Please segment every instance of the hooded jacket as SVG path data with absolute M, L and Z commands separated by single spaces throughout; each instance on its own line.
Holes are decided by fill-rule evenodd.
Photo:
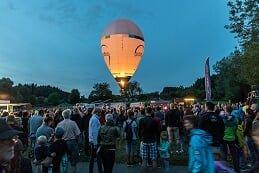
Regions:
M 190 136 L 191 136 L 190 140 L 189 151 L 189 172 L 194 173 L 213 173 L 215 172 L 214 163 L 214 159 L 211 147 L 212 141 L 212 137 L 210 134 L 203 130 L 199 129 L 193 129 L 191 132 Z
M 224 120 L 225 126 L 225 130 L 223 139 L 226 141 L 235 141 L 236 137 L 237 124 L 236 120 L 234 116 L 229 116 L 231 117 L 226 117 Z

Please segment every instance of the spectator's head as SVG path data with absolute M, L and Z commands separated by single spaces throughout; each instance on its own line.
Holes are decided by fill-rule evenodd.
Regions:
M 190 130 L 197 127 L 197 120 L 195 116 L 193 115 L 186 115 L 184 118 L 184 127 L 188 130 Z
M 254 112 L 259 111 L 259 105 L 255 103 L 251 105 L 251 110 Z
M 64 130 L 63 128 L 59 127 L 58 126 L 55 130 L 54 134 L 56 139 L 62 139 L 63 136 L 65 131 Z
M 72 113 L 70 109 L 67 109 L 63 111 L 62 114 L 63 118 L 66 119 L 70 119 L 71 113 Z
M 49 116 L 44 118 L 44 123 L 49 126 L 53 123 L 53 118 Z
M 231 106 L 230 105 L 226 105 L 225 107 L 224 105 L 224 111 L 228 113 L 229 114 L 231 114 L 232 110 L 233 110 Z
M 147 116 L 151 116 L 152 112 L 152 108 L 151 107 L 147 107 L 146 110 L 146 114 Z
M 166 140 L 167 141 L 168 140 L 168 136 L 167 131 L 162 131 L 160 135 L 161 140 Z
M 2 115 L 2 117 L 6 117 L 10 115 L 9 114 L 7 111 L 4 111 Z
M 100 116 L 101 116 L 102 112 L 102 109 L 98 108 L 95 108 L 94 110 L 94 114 Z
M 112 122 L 113 120 L 113 115 L 109 113 L 110 114 L 106 114 L 105 117 L 106 122 Z
M 37 139 L 37 144 L 41 145 L 45 145 L 47 142 L 47 137 L 43 135 L 41 137 L 40 135 Z
M 38 115 L 43 116 L 44 114 L 44 110 L 42 108 L 40 111 L 39 109 Z
M 15 123 L 15 119 L 14 115 L 11 115 L 7 116 L 6 120 L 8 125 L 12 125 L 10 126 L 17 124 Z
M 206 111 L 214 111 L 215 107 L 215 105 L 211 102 L 206 102 L 206 108 L 205 106 Z
M 175 109 L 177 106 L 177 104 L 173 103 L 170 104 L 170 109 Z
M 127 113 L 127 115 L 129 119 L 133 119 L 134 117 L 134 112 L 132 110 L 128 110 Z
M 160 111 L 161 109 L 160 105 L 159 107 L 158 105 L 156 108 L 157 111 Z
M 141 111 L 141 115 L 145 115 L 145 109 L 143 108 L 141 108 L 140 113 Z
M 21 133 L 22 132 L 13 129 L 8 125 L 4 119 L 0 119 L 0 163 L 3 162 L 7 162 L 11 160 L 14 156 L 14 146 L 17 140 L 17 135 Z

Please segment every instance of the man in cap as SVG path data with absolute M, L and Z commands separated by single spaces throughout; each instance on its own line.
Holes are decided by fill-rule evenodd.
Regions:
M 0 173 L 5 173 L 6 171 L 6 167 L 7 167 L 9 162 L 14 156 L 14 146 L 17 139 L 16 140 L 16 135 L 20 134 L 22 132 L 13 129 L 7 124 L 5 120 L 1 119 L 0 120 Z

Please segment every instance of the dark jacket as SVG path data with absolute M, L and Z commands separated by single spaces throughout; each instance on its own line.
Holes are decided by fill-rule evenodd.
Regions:
M 247 117 L 245 119 L 244 136 L 246 136 L 251 137 L 252 129 L 253 120 L 251 116 Z
M 180 127 L 180 114 L 179 110 L 175 109 L 172 109 L 168 111 L 165 115 L 165 123 L 167 127 Z
M 142 142 L 147 143 L 151 143 L 156 142 L 156 141 L 159 131 L 158 125 L 156 121 L 150 116 L 147 116 L 139 120 L 139 137 Z
M 221 143 L 222 145 L 224 134 L 225 128 L 223 120 L 221 119 L 219 115 L 218 115 L 214 112 L 206 112 L 200 116 L 199 123 L 199 129 L 200 129 L 204 130 L 212 135 L 213 139 L 213 141 L 212 146 L 216 146 L 216 147 L 220 146 Z
M 102 148 L 107 149 L 116 149 L 116 140 L 119 136 L 119 132 L 117 128 L 117 127 L 114 126 L 114 122 L 112 121 L 107 121 L 105 125 L 101 126 L 101 127 L 98 134 L 98 144 L 102 146 Z
M 31 161 L 30 160 L 26 158 L 22 158 L 21 163 L 21 168 L 20 173 L 32 173 L 32 168 Z

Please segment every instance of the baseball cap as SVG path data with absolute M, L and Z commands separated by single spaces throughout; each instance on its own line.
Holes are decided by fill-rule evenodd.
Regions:
M 9 126 L 5 120 L 0 118 L 0 140 L 6 140 L 11 139 L 15 136 L 23 132 L 16 130 L 15 130 Z

